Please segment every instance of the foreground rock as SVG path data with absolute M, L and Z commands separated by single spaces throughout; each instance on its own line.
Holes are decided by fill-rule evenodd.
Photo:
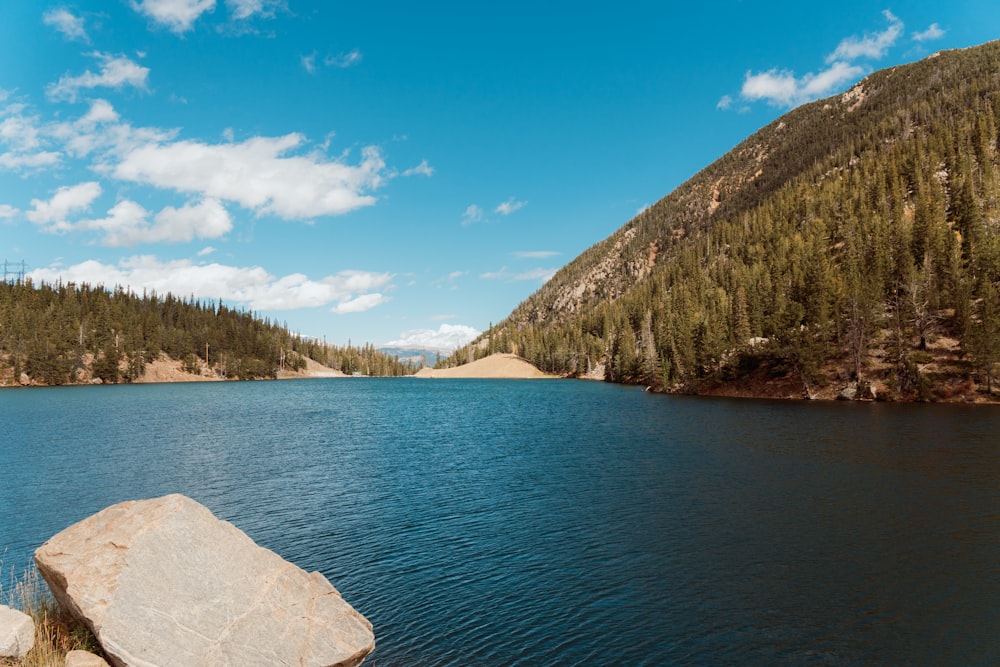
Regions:
M 64 667 L 109 667 L 108 663 L 101 657 L 89 652 L 81 650 L 75 650 L 67 652 Z
M 31 617 L 22 612 L 0 604 L 0 658 L 24 658 L 34 645 L 34 623 Z
M 126 502 L 108 508 L 60 532 L 35 551 L 36 565 L 59 602 L 90 627 L 112 665 L 149 667 L 287 665 L 351 667 L 360 664 L 375 647 L 371 624 L 350 606 L 322 574 L 310 574 L 258 545 L 232 524 L 217 519 L 207 508 L 184 496 L 172 495 L 150 500 Z

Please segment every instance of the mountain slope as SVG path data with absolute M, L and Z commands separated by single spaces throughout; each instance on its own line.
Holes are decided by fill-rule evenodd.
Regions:
M 725 384 L 780 380 L 799 395 L 820 393 L 852 383 L 900 399 L 945 397 L 981 386 L 981 395 L 991 395 L 995 365 L 1000 359 L 1000 281 L 998 128 L 1000 124 L 1000 41 L 961 51 L 942 52 L 917 63 L 876 72 L 842 95 L 805 105 L 766 126 L 610 236 L 578 256 L 492 330 L 452 357 L 451 364 L 494 351 L 515 351 L 544 370 L 575 376 L 591 372 L 602 363 L 607 380 L 641 383 L 675 391 L 710 392 Z M 746 393 L 768 393 L 750 385 Z

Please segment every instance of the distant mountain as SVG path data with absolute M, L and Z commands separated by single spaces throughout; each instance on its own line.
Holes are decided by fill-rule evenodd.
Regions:
M 450 348 L 410 347 L 384 346 L 378 346 L 376 349 L 380 352 L 390 357 L 397 357 L 402 362 L 412 364 L 418 366 L 433 366 L 440 361 L 448 357 L 454 350 Z
M 876 72 L 842 95 L 799 107 L 767 126 L 564 267 L 498 325 L 449 359 L 450 366 L 497 351 L 516 352 L 545 371 L 570 375 L 599 375 L 613 382 L 639 383 L 663 390 L 741 395 L 878 397 L 903 400 L 996 397 L 992 387 L 1000 352 L 1000 41 L 973 48 L 939 53 L 919 62 Z

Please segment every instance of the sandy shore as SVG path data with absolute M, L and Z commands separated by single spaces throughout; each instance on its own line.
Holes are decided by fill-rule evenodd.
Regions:
M 416 373 L 416 377 L 427 378 L 494 378 L 517 379 L 552 378 L 557 377 L 545 373 L 534 366 L 513 354 L 496 354 L 455 368 L 442 369 L 424 368 Z

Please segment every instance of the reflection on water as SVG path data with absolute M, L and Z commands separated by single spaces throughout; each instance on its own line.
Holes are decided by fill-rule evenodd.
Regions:
M 823 404 L 658 397 L 632 389 L 582 382 L 374 380 L 364 379 L 0 391 L 0 543 L 6 570 L 25 566 L 35 546 L 59 529 L 116 501 L 175 492 L 189 494 L 302 568 L 321 570 L 375 625 L 378 646 L 371 665 L 664 664 L 994 664 L 1000 661 L 1000 410 L 981 406 Z

